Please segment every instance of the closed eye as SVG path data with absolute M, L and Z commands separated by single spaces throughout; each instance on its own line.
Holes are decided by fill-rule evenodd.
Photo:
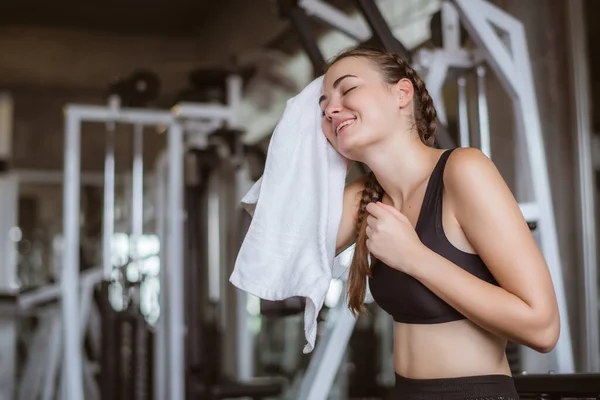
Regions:
M 345 95 L 351 91 L 357 88 L 358 87 L 352 87 L 342 93 L 342 95 Z M 321 117 L 325 117 L 325 111 L 323 110 L 321 114 Z

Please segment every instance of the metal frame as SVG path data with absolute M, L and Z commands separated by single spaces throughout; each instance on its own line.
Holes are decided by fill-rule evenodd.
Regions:
M 236 378 L 243 382 L 248 381 L 254 376 L 254 344 L 253 335 L 251 332 L 250 323 L 247 309 L 248 293 L 241 290 L 236 290 L 235 306 L 237 309 L 235 327 L 236 327 L 235 336 L 236 347 L 237 353 Z M 250 189 L 253 183 L 250 177 L 250 170 L 246 162 L 237 171 L 235 177 L 235 200 L 237 204 Z M 243 220 L 236 218 L 232 223 L 233 232 L 240 232 L 240 228 L 248 229 L 246 225 L 239 222 Z M 236 238 L 237 242 L 236 247 L 241 243 L 242 236 Z M 243 211 L 244 218 L 246 216 L 245 211 Z M 232 267 L 235 264 L 231 263 Z
M 118 123 L 131 124 L 137 128 L 134 137 L 135 160 L 132 193 L 134 198 L 133 207 L 141 208 L 134 212 L 134 234 L 140 234 L 144 216 L 140 214 L 143 200 L 143 172 L 141 166 L 143 126 L 167 126 L 167 152 L 162 161 L 168 170 L 166 197 L 159 195 L 158 200 L 166 200 L 166 213 L 157 217 L 161 245 L 161 276 L 165 281 L 160 282 L 168 297 L 161 296 L 161 303 L 165 308 L 168 321 L 160 321 L 157 341 L 168 339 L 169 346 L 159 346 L 159 356 L 165 356 L 164 360 L 158 360 L 166 369 L 157 370 L 161 379 L 156 382 L 159 392 L 174 400 L 183 400 L 185 396 L 184 342 L 185 326 L 183 301 L 183 221 L 184 217 L 183 184 L 184 125 L 191 121 L 219 121 L 232 127 L 236 126 L 242 91 L 242 80 L 240 76 L 233 74 L 227 78 L 227 105 L 181 103 L 177 105 L 170 111 L 126 108 L 120 108 L 117 100 L 111 99 L 108 106 L 70 105 L 65 106 L 65 149 L 63 203 L 63 216 L 65 248 L 63 269 L 61 279 L 62 310 L 65 344 L 63 352 L 63 392 L 68 394 L 70 399 L 83 399 L 82 352 L 81 339 L 78 335 L 79 323 L 78 319 L 79 295 L 72 289 L 79 278 L 79 214 L 80 210 L 79 191 L 80 184 L 81 126 L 82 122 L 104 122 L 110 125 Z M 108 138 L 107 146 L 108 154 L 105 166 L 105 181 L 103 275 L 105 279 L 110 279 L 110 245 L 115 224 L 108 220 L 114 216 L 114 138 Z M 168 374 L 166 382 L 161 378 Z M 159 179 L 158 187 L 163 182 Z
M 155 325 L 154 355 L 153 370 L 154 395 L 157 400 L 167 399 L 168 382 L 167 377 L 168 367 L 167 363 L 168 351 L 166 344 L 169 337 L 165 318 L 159 318 Z M 160 153 L 156 162 L 155 173 L 155 212 L 156 232 L 161 244 L 167 243 L 166 216 L 167 216 L 166 207 L 166 166 L 167 158 L 165 153 Z M 166 265 L 167 259 L 166 252 L 161 250 L 159 253 L 160 263 L 161 267 L 159 271 L 160 293 L 159 291 L 159 305 L 161 312 L 167 309 L 167 300 L 169 293 L 166 276 L 166 271 L 162 266 Z
M 596 239 L 597 235 L 596 222 L 594 171 L 592 156 L 592 135 L 590 101 L 590 84 L 584 11 L 584 4 L 582 0 L 570 0 L 566 5 L 569 24 L 570 58 L 570 66 L 573 91 L 572 102 L 574 119 L 577 133 L 576 138 L 577 159 L 576 178 L 579 188 L 579 226 L 578 233 L 579 249 L 581 256 L 581 283 L 584 288 L 581 301 L 584 311 L 580 328 L 580 341 L 585 344 L 581 349 L 582 369 L 586 372 L 600 372 L 600 336 L 599 329 L 597 258 Z
M 425 81 L 441 112 L 441 120 L 445 123 L 445 114 L 441 94 L 441 89 L 449 67 L 471 68 L 477 65 L 479 111 L 485 114 L 480 119 L 479 131 L 486 154 L 490 155 L 489 128 L 487 118 L 487 105 L 483 80 L 485 72 L 480 64 L 484 59 L 495 72 L 513 100 L 519 127 L 518 135 L 524 137 L 526 148 L 526 161 L 531 170 L 534 192 L 534 200 L 519 204 L 526 221 L 538 221 L 541 238 L 541 247 L 547 261 L 555 287 L 561 318 L 561 335 L 555 349 L 547 355 L 538 355 L 550 362 L 550 369 L 560 373 L 574 373 L 572 346 L 558 244 L 538 110 L 523 24 L 498 8 L 482 0 L 454 0 L 443 2 L 442 17 L 444 29 L 455 33 L 444 37 L 444 48 L 431 51 L 423 50 L 418 53 L 414 63 L 428 69 Z M 300 399 L 322 400 L 326 399 L 346 348 L 354 323 L 346 314 L 340 312 L 332 321 L 328 321 L 328 327 L 312 358 L 302 384 Z M 480 48 L 474 52 L 468 52 L 459 48 L 459 17 Z M 501 40 L 491 26 L 489 21 L 511 33 L 509 37 L 512 50 L 510 55 Z M 524 369 L 529 372 L 548 372 L 535 370 L 546 364 L 535 359 Z M 462 137 L 467 137 L 462 127 Z
M 345 34 L 356 41 L 363 42 L 367 40 L 371 37 L 371 30 L 367 27 L 361 24 L 358 24 L 344 13 L 331 5 L 320 0 L 299 0 L 297 5 L 306 11 L 307 15 L 315 17 L 335 29 Z
M 183 220 L 184 216 L 183 189 L 183 131 L 181 126 L 177 124 L 172 124 L 168 133 L 168 161 L 167 206 L 169 213 L 167 224 L 167 257 L 168 261 L 166 270 L 169 299 L 167 306 L 169 322 L 168 328 L 169 340 L 168 352 L 169 368 L 168 372 L 169 376 L 168 386 L 169 399 L 185 399 L 185 391 L 186 373 L 184 365 L 184 347 L 185 325 L 183 283 L 183 275 L 184 227 Z
M 65 392 L 73 399 L 83 399 L 82 352 L 81 341 L 78 335 L 79 329 L 78 313 L 79 301 L 77 293 L 72 289 L 79 278 L 79 222 L 80 150 L 81 122 L 105 122 L 171 126 L 168 133 L 170 154 L 169 165 L 175 165 L 182 162 L 181 157 L 177 158 L 171 148 L 176 148 L 183 137 L 171 128 L 176 125 L 172 113 L 167 111 L 126 109 L 118 110 L 111 107 L 70 105 L 65 108 L 66 120 L 64 203 L 63 210 L 65 244 L 64 263 L 61 279 L 62 309 L 65 343 L 63 351 L 63 371 Z M 181 372 L 174 366 L 168 369 L 171 375 L 171 398 L 180 400 L 184 397 L 175 397 L 183 393 L 183 375 L 174 376 L 172 371 Z M 176 264 L 183 261 L 173 252 L 169 258 L 173 257 L 168 264 L 177 273 L 183 266 Z M 177 207 L 177 197 L 171 196 L 168 203 L 174 215 L 182 212 L 181 207 Z M 173 218 L 174 222 L 169 228 L 176 234 L 178 227 L 181 231 L 181 219 Z M 182 169 L 173 168 L 172 178 L 179 182 L 177 174 L 182 174 Z M 183 306 L 169 312 L 183 313 Z
M 136 125 L 168 125 L 168 157 L 169 173 L 168 202 L 169 216 L 167 253 L 170 283 L 168 309 L 171 344 L 169 351 L 169 399 L 183 399 L 185 391 L 185 376 L 183 368 L 183 352 L 184 312 L 181 286 L 172 286 L 182 283 L 181 275 L 183 268 L 182 251 L 183 221 L 183 204 L 182 200 L 183 170 L 182 160 L 183 138 L 182 129 L 171 112 L 159 110 L 142 110 L 130 109 L 116 110 L 109 107 L 70 105 L 65 109 L 67 122 L 65 158 L 64 208 L 63 212 L 65 243 L 64 266 L 61 279 L 62 293 L 62 308 L 65 340 L 63 370 L 66 391 L 71 399 L 83 399 L 82 352 L 81 341 L 77 334 L 79 328 L 76 316 L 79 305 L 79 300 L 76 292 L 72 290 L 79 277 L 79 228 L 78 219 L 80 208 L 79 200 L 80 148 L 80 122 L 101 122 L 128 123 Z M 104 275 L 108 274 L 108 267 L 104 264 Z M 173 340 L 178 337 L 182 340 Z
M 0 243 L 0 292 L 9 293 L 17 293 L 19 289 L 17 278 L 17 243 L 11 239 L 11 230 L 18 225 L 18 177 L 13 173 L 5 173 L 0 175 L 0 234 L 2 239 Z

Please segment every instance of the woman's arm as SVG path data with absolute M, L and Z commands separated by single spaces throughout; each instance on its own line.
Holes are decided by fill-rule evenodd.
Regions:
M 336 255 L 338 255 L 354 243 L 356 228 L 357 214 L 362 192 L 364 188 L 367 175 L 363 175 L 352 182 L 345 187 L 343 199 L 343 207 L 341 221 L 339 226 L 336 244 Z
M 523 344 L 541 352 L 548 352 L 555 346 L 559 336 L 560 324 L 556 298 L 550 274 L 544 259 L 512 194 L 494 165 L 483 153 L 475 149 L 459 149 L 454 152 L 448 161 L 444 177 L 445 193 L 455 207 L 455 216 L 471 244 L 502 287 L 497 287 L 479 279 L 432 251 L 426 252 L 411 274 L 436 294 L 466 317 L 483 328 L 509 340 Z

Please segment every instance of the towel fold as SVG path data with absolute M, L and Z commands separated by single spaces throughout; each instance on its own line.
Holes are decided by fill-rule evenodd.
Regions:
M 304 317 L 304 329 L 307 342 L 303 350 L 304 354 L 312 352 L 315 345 L 318 315 L 330 285 L 335 256 L 337 233 L 341 219 L 347 162 L 331 145 L 324 136 L 321 126 L 321 112 L 318 102 L 321 92 L 323 77 L 318 77 L 297 95 L 289 100 L 270 140 L 264 173 L 243 198 L 242 203 L 247 210 L 253 209 L 253 217 L 238 254 L 230 282 L 240 289 L 265 300 L 281 300 L 291 297 L 298 296 L 307 298 Z

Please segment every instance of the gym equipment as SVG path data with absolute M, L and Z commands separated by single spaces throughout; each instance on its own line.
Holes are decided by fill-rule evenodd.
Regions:
M 529 372 L 544 372 L 552 370 L 562 373 L 574 373 L 574 366 L 571 339 L 559 251 L 537 107 L 526 43 L 522 24 L 496 7 L 482 0 L 455 0 L 442 2 L 443 48 L 434 50 L 420 49 L 413 58 L 413 64 L 423 75 L 429 91 L 436 102 L 440 121 L 446 123 L 445 111 L 441 89 L 450 68 L 470 69 L 475 67 L 478 77 L 479 140 L 483 152 L 491 156 L 484 82 L 485 72 L 484 62 L 494 70 L 514 102 L 518 125 L 519 148 L 524 149 L 517 156 L 523 172 L 529 171 L 531 180 L 527 184 L 531 193 L 517 193 L 517 196 L 528 198 L 528 202 L 519 204 L 526 220 L 536 226 L 542 251 L 547 261 L 555 287 L 561 316 L 561 335 L 555 349 L 545 356 L 522 348 L 523 370 Z M 303 382 L 300 399 L 325 399 L 330 389 L 354 324 L 354 319 L 347 311 L 339 310 L 327 320 L 327 328 L 315 351 Z M 343 25 L 342 32 L 358 34 L 360 41 L 366 39 L 364 32 L 339 12 L 323 11 L 322 2 L 316 0 L 297 1 L 294 6 L 301 8 L 336 27 Z M 460 48 L 460 21 L 479 48 L 474 51 Z M 460 111 L 466 115 L 466 99 L 463 82 L 461 80 L 459 94 Z M 296 29 L 302 29 L 302 11 L 286 12 L 288 17 L 296 20 Z M 463 125 L 461 139 L 466 146 L 468 134 L 468 126 Z M 495 27 L 499 27 L 507 33 L 500 39 Z M 313 43 L 308 48 L 309 56 L 317 45 Z M 385 35 L 389 30 L 381 29 L 376 33 Z M 505 46 L 501 40 L 510 40 L 510 46 Z M 313 64 L 319 59 L 312 55 Z
M 568 375 L 564 374 L 559 375 L 549 374 L 535 375 L 522 375 L 514 377 L 515 385 L 519 394 L 521 399 L 539 399 L 560 400 L 565 398 L 574 399 L 587 399 L 592 398 L 596 399 L 600 398 L 600 380 L 598 374 L 572 374 Z
M 579 225 L 578 234 L 579 249 L 583 256 L 581 260 L 582 268 L 582 283 L 584 287 L 582 299 L 584 314 L 580 330 L 581 334 L 580 341 L 585 344 L 581 348 L 581 354 L 584 366 L 583 372 L 600 372 L 600 331 L 598 305 L 598 281 L 597 246 L 596 239 L 597 235 L 593 169 L 592 154 L 592 130 L 590 118 L 590 95 L 589 91 L 590 81 L 588 67 L 588 63 L 581 60 L 588 60 L 586 43 L 587 39 L 584 14 L 584 5 L 582 0 L 573 0 L 567 3 L 567 13 L 569 25 L 570 53 L 572 83 L 574 88 L 573 101 L 573 110 L 577 133 L 576 147 L 577 151 L 577 171 L 579 195 Z
M 0 252 L 0 307 L 4 312 L 0 312 L 0 355 L 0 371 L 4 371 L 0 375 L 0 398 L 14 398 L 15 390 L 17 359 L 15 350 L 17 329 L 16 318 L 14 307 L 14 296 L 18 293 L 17 276 L 17 243 L 20 232 L 14 228 L 17 224 L 18 212 L 18 180 L 14 173 L 3 171 L 0 175 L 0 234 L 3 251 Z M 0 96 L 0 142 L 6 143 L 8 136 L 12 137 L 12 132 L 9 128 L 7 120 L 9 114 L 7 105 L 13 106 Z M 4 144 L 0 143 L 0 152 L 7 150 L 1 148 Z
M 281 394 L 283 385 L 277 381 L 250 379 L 252 372 L 250 346 L 238 342 L 248 340 L 248 330 L 245 322 L 247 314 L 240 306 L 245 307 L 245 295 L 235 290 L 233 298 L 228 292 L 232 287 L 222 285 L 234 261 L 228 258 L 229 248 L 238 246 L 237 238 L 225 234 L 224 229 L 239 231 L 236 211 L 241 212 L 226 191 L 236 190 L 235 172 L 240 166 L 243 146 L 239 146 L 240 135 L 238 131 L 221 128 L 213 131 L 195 133 L 208 135 L 205 146 L 190 147 L 186 156 L 186 164 L 190 167 L 186 186 L 187 232 L 186 288 L 187 306 L 186 317 L 188 337 L 186 366 L 187 376 L 187 394 L 190 399 L 212 399 L 250 397 L 257 400 Z M 227 304 L 233 300 L 234 304 Z
M 17 304 L 17 296 L 13 293 L 0 293 L 0 332 L 1 344 L 0 349 L 2 356 L 0 359 L 3 373 L 0 376 L 0 398 L 14 398 L 17 365 L 17 326 L 16 321 L 18 309 Z
M 17 394 L 18 400 L 53 399 L 57 393 L 65 399 L 71 397 L 66 395 L 64 384 L 67 378 L 65 369 L 60 369 L 62 363 L 60 355 L 61 349 L 67 346 L 61 327 L 62 319 L 60 308 L 56 303 L 61 297 L 61 286 L 56 283 L 21 293 L 17 300 L 17 310 L 20 315 L 27 313 L 36 313 L 39 317 L 38 325 L 35 330 L 24 367 Z M 94 306 L 93 295 L 94 288 L 102 278 L 102 271 L 100 267 L 88 269 L 81 273 L 79 283 L 72 286 L 71 290 L 75 292 L 79 291 L 81 301 L 76 335 L 79 343 L 83 343 L 85 337 L 89 340 L 90 348 L 98 350 L 97 326 L 98 312 Z M 100 400 L 100 392 L 94 375 L 97 368 L 96 363 L 86 355 L 82 360 L 82 390 L 85 394 L 85 399 Z
M 129 77 L 117 80 L 109 85 L 108 94 L 109 98 L 116 95 L 120 98 L 120 104 L 125 107 L 143 107 L 158 97 L 160 93 L 160 81 L 158 77 L 154 72 L 143 69 L 134 71 Z
M 102 347 L 100 375 L 101 383 L 101 398 L 118 400 L 131 399 L 146 399 L 151 398 L 151 374 L 153 366 L 151 352 L 151 342 L 152 336 L 150 328 L 144 317 L 140 312 L 138 303 L 134 301 L 128 303 L 128 307 L 121 311 L 116 311 L 110 303 L 109 282 L 103 281 L 99 298 L 101 303 L 102 327 Z
M 325 60 L 319 48 L 310 23 L 309 15 L 344 33 L 351 38 L 364 45 L 376 47 L 399 54 L 411 61 L 412 56 L 405 47 L 392 33 L 375 2 L 371 0 L 356 0 L 357 5 L 365 20 L 371 28 L 372 33 L 355 23 L 342 12 L 320 0 L 278 0 L 279 11 L 282 16 L 290 20 L 313 66 L 315 77 L 324 73 Z M 435 135 L 437 145 L 442 148 L 454 148 L 454 141 L 448 131 L 445 118 L 438 113 L 439 125 Z M 446 69 L 442 63 L 440 73 Z
M 165 308 L 169 321 L 168 337 L 169 341 L 168 358 L 154 364 L 158 370 L 156 376 L 166 376 L 168 370 L 169 394 L 161 398 L 184 399 L 183 340 L 184 333 L 182 279 L 183 229 L 183 167 L 182 163 L 183 149 L 183 125 L 195 121 L 204 121 L 235 126 L 235 114 L 239 102 L 241 83 L 237 76 L 230 76 L 227 81 L 228 105 L 178 104 L 172 111 L 129 108 L 121 108 L 121 96 L 110 96 L 109 106 L 94 106 L 71 104 L 65 107 L 65 169 L 64 202 L 65 256 L 62 277 L 63 297 L 62 308 L 64 317 L 66 345 L 64 351 L 64 366 L 68 372 L 66 385 L 70 398 L 79 399 L 83 397 L 81 385 L 81 349 L 75 333 L 77 321 L 74 317 L 78 306 L 78 296 L 68 289 L 77 281 L 79 273 L 78 247 L 79 239 L 78 216 L 79 212 L 80 150 L 80 122 L 122 123 L 136 126 L 136 165 L 140 166 L 142 126 L 167 126 L 168 150 L 165 160 L 169 175 L 168 186 L 165 190 L 169 212 L 165 214 L 167 234 L 163 236 L 162 246 L 167 255 L 162 264 L 169 267 L 167 285 L 162 286 L 169 298 Z M 114 213 L 114 150 L 111 146 L 111 132 L 109 128 L 105 176 L 105 210 L 103 231 L 103 262 L 104 278 L 110 281 L 112 266 L 110 247 L 114 226 L 112 220 Z M 132 193 L 135 198 L 133 209 L 142 207 L 140 189 L 142 183 L 141 168 L 134 167 Z M 134 218 L 134 234 L 140 235 L 140 217 L 137 213 Z M 158 340 L 166 340 L 162 335 Z M 167 333 L 159 329 L 161 334 Z
M 126 123 L 138 125 L 149 125 L 168 126 L 170 170 L 169 204 L 170 208 L 169 241 L 166 245 L 169 253 L 169 262 L 162 265 L 168 265 L 173 277 L 170 282 L 174 288 L 169 291 L 173 297 L 168 314 L 171 319 L 171 355 L 169 372 L 171 385 L 169 399 L 184 399 L 182 359 L 183 355 L 182 339 L 183 333 L 182 302 L 180 298 L 182 282 L 177 279 L 182 263 L 181 257 L 182 251 L 182 206 L 181 193 L 183 169 L 181 165 L 182 147 L 182 130 L 171 112 L 159 110 L 122 109 L 112 104 L 108 107 L 101 106 L 67 105 L 65 109 L 66 125 L 65 135 L 64 200 L 63 207 L 65 252 L 61 283 L 62 287 L 62 309 L 65 343 L 63 357 L 63 366 L 65 370 L 65 389 L 71 399 L 83 399 L 81 353 L 81 343 L 77 335 L 79 296 L 71 290 L 79 275 L 79 227 L 78 218 L 80 207 L 79 201 L 80 167 L 80 123 L 84 121 L 99 122 Z M 104 274 L 108 274 L 108 265 L 112 266 L 110 259 L 105 258 L 110 252 L 105 249 L 103 262 Z M 108 230 L 105 219 L 104 246 L 109 246 L 111 242 L 106 239 L 112 236 Z M 109 185 L 105 185 L 105 190 L 112 190 Z
M 188 306 L 196 300 L 191 293 L 185 276 L 184 253 L 184 154 L 193 149 L 214 151 L 213 161 L 227 159 L 229 174 L 235 193 L 228 192 L 227 201 L 238 207 L 238 200 L 249 187 L 248 173 L 243 167 L 243 146 L 239 140 L 240 132 L 236 130 L 242 83 L 238 75 L 221 75 L 227 104 L 178 102 L 170 111 L 124 107 L 121 96 L 111 95 L 107 106 L 97 106 L 70 104 L 65 107 L 65 156 L 64 217 L 65 253 L 61 283 L 65 344 L 63 356 L 65 392 L 73 399 L 83 399 L 81 367 L 81 343 L 77 341 L 75 329 L 78 319 L 72 318 L 78 307 L 78 296 L 68 290 L 79 275 L 77 252 L 79 233 L 77 218 L 79 212 L 80 148 L 80 122 L 98 122 L 107 124 L 107 138 L 104 179 L 103 252 L 102 268 L 104 297 L 113 278 L 114 267 L 110 249 L 114 234 L 115 169 L 114 156 L 115 124 L 127 124 L 134 127 L 134 152 L 131 182 L 131 248 L 141 235 L 144 221 L 153 222 L 160 242 L 160 306 L 163 311 L 154 328 L 154 334 L 135 341 L 133 333 L 125 335 L 127 348 L 133 351 L 134 358 L 122 359 L 134 373 L 117 369 L 124 380 L 115 380 L 110 360 L 104 358 L 103 397 L 110 397 L 120 387 L 128 392 L 122 396 L 143 397 L 139 388 L 148 380 L 144 369 L 139 369 L 135 359 L 151 359 L 153 398 L 181 400 L 188 396 L 216 398 L 248 397 L 257 399 L 278 394 L 282 391 L 280 382 L 252 380 L 252 345 L 247 326 L 246 295 L 237 291 L 223 296 L 217 275 L 223 273 L 222 263 L 233 264 L 221 256 L 226 254 L 232 257 L 239 243 L 221 243 L 219 238 L 223 233 L 240 231 L 235 218 L 228 219 L 228 226 L 221 226 L 225 207 L 212 187 L 208 194 L 208 242 L 209 298 L 227 299 L 227 303 L 213 309 L 219 315 L 225 307 L 234 311 L 226 313 L 231 332 L 221 336 L 218 324 L 186 318 L 186 313 L 191 314 L 200 310 Z M 141 213 L 145 207 L 143 194 L 144 182 L 142 159 L 144 126 L 167 127 L 167 152 L 159 154 L 154 176 L 147 179 L 155 185 L 156 194 L 151 221 Z M 107 330 L 129 329 L 140 321 L 137 311 L 132 315 L 111 312 L 105 303 Z M 223 370 L 234 368 L 233 377 L 225 376 L 215 360 L 209 358 L 202 364 L 186 365 L 187 355 L 193 362 L 212 355 L 224 359 Z M 121 350 L 118 338 L 107 335 L 104 345 L 114 357 L 127 356 Z M 186 347 L 186 335 L 186 328 L 200 334 L 195 346 Z M 130 254 L 130 264 L 141 260 L 135 251 Z M 207 175 L 209 182 L 215 182 L 214 166 Z M 152 339 L 152 352 L 145 352 L 145 343 Z M 142 323 L 136 332 L 148 333 L 147 327 Z M 222 358 L 219 353 L 222 347 L 224 351 Z M 238 353 L 230 355 L 232 348 Z M 209 86 L 216 83 L 202 82 Z

